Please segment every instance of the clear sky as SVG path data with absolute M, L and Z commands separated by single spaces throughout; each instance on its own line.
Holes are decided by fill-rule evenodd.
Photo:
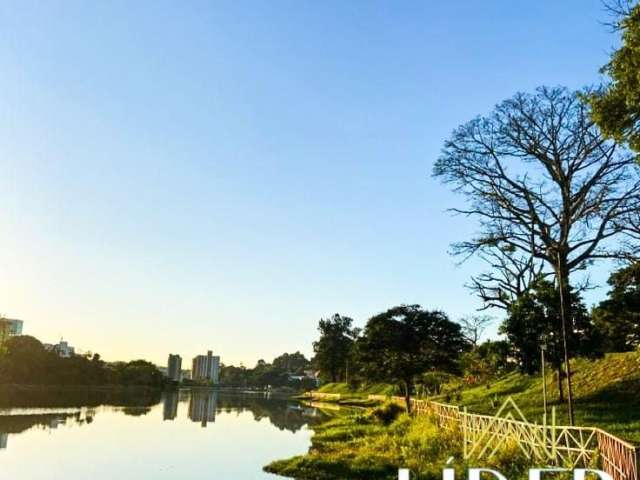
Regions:
M 251 364 L 289 350 L 310 353 L 318 319 L 340 311 L 362 323 L 374 313 L 403 302 L 446 310 L 454 320 L 480 306 L 463 285 L 480 266 L 471 262 L 460 267 L 447 253 L 448 245 L 473 233 L 474 223 L 444 212 L 461 201 L 430 177 L 432 165 L 451 130 L 518 91 L 529 91 L 543 84 L 577 88 L 601 81 L 598 72 L 617 38 L 601 23 L 607 19 L 600 0 L 525 1 L 241 1 L 0 2 L 0 175 L 3 193 L 0 214 L 0 314 L 25 320 L 25 332 L 48 342 L 63 336 L 80 349 L 98 351 L 108 360 L 144 357 L 162 364 L 170 351 L 188 358 L 212 348 L 226 362 Z M 592 302 L 603 296 L 602 290 L 589 294 Z

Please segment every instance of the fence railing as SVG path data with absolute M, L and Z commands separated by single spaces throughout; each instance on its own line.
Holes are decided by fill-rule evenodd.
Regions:
M 536 461 L 559 466 L 590 466 L 595 459 L 600 459 L 602 469 L 612 476 L 614 480 L 638 480 L 639 448 L 631 443 L 614 436 L 599 428 L 562 426 L 555 425 L 555 420 L 551 425 L 530 423 L 524 417 L 514 402 L 510 399 L 501 407 L 495 416 L 475 414 L 455 406 L 426 400 L 412 399 L 412 409 L 417 414 L 430 414 L 436 417 L 440 427 L 458 429 L 463 437 L 464 458 L 490 456 L 508 442 L 515 442 L 526 456 Z M 369 399 L 379 401 L 390 400 L 404 405 L 404 398 L 378 395 L 369 395 Z

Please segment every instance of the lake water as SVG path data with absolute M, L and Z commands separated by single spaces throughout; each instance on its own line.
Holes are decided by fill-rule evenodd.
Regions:
M 0 406 L 0 478 L 15 480 L 87 479 L 92 480 L 134 479 L 138 480 L 187 479 L 251 480 L 278 477 L 263 472 L 262 467 L 272 461 L 306 452 L 310 444 L 311 431 L 307 426 L 322 419 L 323 412 L 290 400 L 270 398 L 261 394 L 227 394 L 214 391 L 187 391 L 141 397 L 114 398 L 109 394 L 92 394 L 77 400 L 50 395 L 50 401 L 31 394 L 26 401 L 12 401 L 13 407 L 6 406 L 7 398 Z

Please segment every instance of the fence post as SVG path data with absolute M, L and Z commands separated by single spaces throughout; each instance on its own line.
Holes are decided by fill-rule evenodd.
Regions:
M 556 408 L 554 405 L 552 408 L 552 423 L 551 427 L 552 453 L 552 457 L 555 461 L 557 455 L 556 448 Z
M 462 420 L 463 438 L 463 453 L 464 459 L 467 459 L 467 427 L 466 423 L 467 417 L 466 418 L 467 410 L 467 406 L 463 407 L 463 414 L 461 420 Z

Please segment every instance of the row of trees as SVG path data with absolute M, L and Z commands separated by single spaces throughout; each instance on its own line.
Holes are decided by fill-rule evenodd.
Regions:
M 538 278 L 510 304 L 499 330 L 504 336 L 504 340 L 480 342 L 483 332 L 493 319 L 488 316 L 476 315 L 453 323 L 442 311 L 427 311 L 416 305 L 397 306 L 370 318 L 363 329 L 355 328 L 353 319 L 337 314 L 318 323 L 319 338 L 314 344 L 314 364 L 323 380 L 329 382 L 347 382 L 353 384 L 383 382 L 399 386 L 404 393 L 409 409 L 411 394 L 421 389 L 431 393 L 438 393 L 441 385 L 458 375 L 468 384 L 489 381 L 515 369 L 527 374 L 539 373 L 541 365 L 541 345 L 545 346 L 547 359 L 555 369 L 560 402 L 565 400 L 563 386 L 565 353 L 560 318 L 561 302 L 558 287 L 545 278 Z M 569 358 L 577 356 L 596 357 L 609 352 L 629 351 L 640 347 L 640 262 L 613 272 L 609 280 L 611 289 L 607 298 L 589 312 L 576 289 L 570 289 L 571 314 L 566 344 Z
M 298 351 L 294 353 L 285 353 L 277 357 L 270 363 L 260 359 L 254 368 L 247 368 L 243 366 L 222 365 L 220 373 L 220 384 L 226 386 L 258 388 L 271 387 L 290 387 L 298 389 L 303 388 L 310 389 L 316 386 L 315 380 L 306 374 L 313 370 L 311 361 Z
M 353 319 L 336 314 L 332 318 L 319 320 L 320 339 L 314 343 L 315 363 L 324 379 L 334 382 L 345 381 L 352 383 L 377 381 L 395 384 L 402 387 L 409 411 L 410 399 L 417 383 L 421 383 L 421 376 L 429 372 L 441 372 L 460 373 L 459 357 L 471 348 L 459 324 L 451 322 L 443 312 L 423 310 L 419 305 L 401 305 L 369 318 L 363 331 L 353 327 Z
M 155 365 L 149 362 L 142 360 L 127 362 L 104 363 L 98 354 L 94 354 L 90 357 L 86 356 L 75 355 L 69 358 L 61 358 L 55 353 L 46 350 L 40 341 L 30 336 L 9 337 L 5 342 L 3 350 L 0 354 L 0 384 L 63 385 L 116 385 L 162 387 L 164 381 L 163 377 Z

